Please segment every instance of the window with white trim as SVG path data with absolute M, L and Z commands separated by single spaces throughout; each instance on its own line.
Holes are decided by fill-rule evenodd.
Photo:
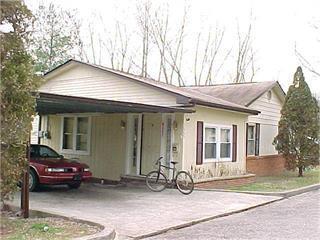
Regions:
M 232 151 L 232 146 L 231 142 L 232 134 L 232 127 L 226 126 L 212 125 L 208 124 L 204 124 L 204 142 L 203 146 L 204 150 L 203 162 L 212 162 L 227 161 L 231 161 Z
M 231 129 L 229 128 L 221 128 L 220 131 L 220 158 L 226 159 L 230 159 L 231 157 Z
M 90 134 L 91 122 L 89 117 L 85 117 L 79 116 L 75 117 L 71 116 L 64 116 L 62 122 L 62 144 L 61 148 L 63 152 L 67 153 L 82 154 L 89 154 L 90 138 Z
M 255 126 L 253 125 L 248 125 L 247 134 L 248 134 L 247 137 L 247 155 L 255 155 Z
M 217 155 L 217 151 L 216 134 L 216 128 L 214 127 L 206 127 L 205 130 L 205 151 L 205 159 L 216 159 Z

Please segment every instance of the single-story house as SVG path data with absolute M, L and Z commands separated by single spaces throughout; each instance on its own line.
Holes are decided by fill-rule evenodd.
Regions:
M 252 157 L 256 163 L 277 159 L 277 154 L 272 145 L 273 138 L 277 132 L 277 126 L 284 97 L 284 93 L 277 82 L 253 83 L 234 85 L 220 85 L 205 87 L 179 87 L 107 68 L 74 60 L 70 60 L 44 75 L 45 83 L 39 89 L 39 96 L 37 100 L 37 111 L 39 115 L 39 143 L 48 145 L 69 158 L 75 158 L 89 165 L 95 178 L 116 181 L 126 177 L 143 176 L 155 168 L 154 162 L 161 156 L 165 157 L 163 163 L 170 165 L 170 161 L 178 161 L 177 168 L 189 171 L 196 181 L 206 180 L 216 177 L 242 176 L 251 171 L 247 163 Z

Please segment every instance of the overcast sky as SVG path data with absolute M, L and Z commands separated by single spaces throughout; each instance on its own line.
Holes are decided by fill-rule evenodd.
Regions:
M 310 61 L 319 72 L 320 70 L 320 0 L 293 0 L 289 1 L 273 0 L 216 0 L 189 0 L 163 1 L 157 0 L 155 4 L 161 4 L 168 3 L 172 15 L 181 15 L 183 9 L 186 4 L 189 6 L 188 15 L 191 31 L 197 32 L 203 29 L 207 26 L 218 24 L 229 32 L 235 32 L 231 30 L 236 28 L 237 21 L 244 30 L 248 26 L 251 12 L 253 20 L 253 46 L 256 51 L 256 64 L 259 68 L 254 81 L 263 81 L 278 80 L 286 91 L 290 83 L 291 84 L 295 70 L 300 63 L 295 54 L 294 48 L 296 44 L 298 50 Z M 136 1 L 130 0 L 55 0 L 54 3 L 59 4 L 64 8 L 69 9 L 76 9 L 85 24 L 89 19 L 94 24 L 95 20 L 94 16 L 102 15 L 105 21 L 109 21 L 113 18 L 124 19 L 128 22 L 134 20 L 134 13 Z M 304 74 L 312 92 L 320 96 L 320 78 L 312 74 L 304 68 Z M 33 10 L 39 3 L 39 0 L 25 0 L 26 4 Z M 229 34 L 227 41 L 236 41 L 236 35 Z M 218 82 L 225 82 L 230 80 L 221 78 Z M 318 31 L 313 27 L 314 23 L 318 26 Z

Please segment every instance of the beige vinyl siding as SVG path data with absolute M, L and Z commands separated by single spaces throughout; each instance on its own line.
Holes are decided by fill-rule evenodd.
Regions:
M 94 116 L 91 117 L 91 140 L 90 155 L 64 154 L 65 158 L 75 158 L 84 163 L 88 164 L 95 178 L 105 178 L 111 180 L 120 180 L 120 176 L 124 174 L 125 158 L 126 152 L 122 150 L 126 148 L 126 129 L 121 128 L 120 121 L 126 121 L 127 118 L 125 114 L 108 114 L 110 115 Z M 60 153 L 61 143 L 61 120 L 62 116 L 50 115 L 48 123 L 48 129 L 51 135 L 51 139 L 42 139 L 41 143 L 50 146 Z
M 250 105 L 249 107 L 259 111 L 262 112 L 256 116 L 249 116 L 249 122 L 257 122 L 261 124 L 272 125 L 277 126 L 280 119 L 281 113 L 280 113 L 282 106 L 281 100 L 279 98 L 276 94 L 274 90 L 272 90 L 272 96 L 270 100 L 269 99 L 268 100 L 267 93 L 264 94 Z
M 227 176 L 231 176 L 243 174 L 246 172 L 245 150 L 245 125 L 248 115 L 233 112 L 197 106 L 196 109 L 196 113 L 190 114 L 185 114 L 184 121 L 183 140 L 183 159 L 184 157 L 183 169 L 191 172 L 195 179 L 209 179 L 213 177 Z M 202 121 L 206 124 L 226 125 L 231 126 L 234 124 L 237 125 L 237 162 L 216 162 L 204 163 L 201 165 L 196 165 L 196 147 L 197 125 L 197 121 Z
M 259 155 L 269 155 L 278 154 L 278 153 L 272 143 L 274 138 L 277 134 L 278 130 L 278 123 L 280 119 L 281 115 L 282 102 L 273 89 L 272 94 L 270 101 L 268 98 L 266 93 L 252 103 L 249 107 L 257 110 L 261 112 L 258 116 L 249 116 L 248 120 L 250 124 L 251 123 L 260 123 L 260 140 Z
M 176 113 L 175 115 L 175 119 L 173 125 L 173 145 L 176 145 L 177 148 L 177 152 L 173 152 L 172 155 L 172 160 L 178 162 L 178 163 L 176 166 L 179 170 L 183 168 L 183 150 L 184 124 L 184 114 L 180 113 Z
M 48 93 L 82 97 L 101 99 L 130 102 L 154 105 L 171 106 L 176 106 L 176 97 L 157 89 L 147 86 L 141 84 L 115 74 L 106 72 L 102 70 L 80 64 L 77 64 L 68 68 L 57 75 L 52 76 L 52 78 L 47 77 L 47 82 L 40 87 L 39 91 Z
M 55 150 L 61 154 L 60 149 L 61 129 L 61 117 L 56 115 L 49 115 L 45 116 L 42 116 L 41 126 L 41 130 L 44 131 L 48 131 L 50 135 L 50 138 L 41 138 L 41 139 L 40 143 L 51 147 Z
M 39 117 L 40 116 L 37 115 L 33 116 L 32 127 L 32 128 L 30 136 L 30 143 L 32 144 L 36 144 L 38 143 L 38 139 L 39 125 Z

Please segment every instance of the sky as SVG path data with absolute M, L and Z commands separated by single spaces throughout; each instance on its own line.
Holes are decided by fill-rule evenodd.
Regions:
M 259 69 L 255 77 L 255 81 L 270 81 L 275 80 L 279 81 L 285 91 L 286 91 L 293 80 L 293 75 L 297 67 L 301 64 L 295 53 L 295 45 L 299 52 L 320 72 L 320 0 L 293 0 L 289 1 L 281 0 L 225 0 L 221 1 L 215 0 L 178 0 L 174 1 L 164 0 L 155 0 L 151 2 L 159 5 L 168 4 L 173 21 L 180 19 L 183 12 L 184 6 L 188 5 L 188 23 L 190 32 L 206 31 L 209 26 L 214 26 L 217 24 L 222 28 L 226 29 L 225 43 L 233 44 L 237 39 L 235 34 L 237 24 L 239 24 L 241 30 L 245 32 L 250 21 L 253 23 L 253 35 L 252 44 L 255 51 L 256 64 Z M 53 2 L 66 9 L 76 9 L 83 23 L 91 22 L 97 29 L 101 29 L 101 21 L 96 17 L 101 15 L 106 23 L 110 22 L 116 18 L 126 22 L 129 27 L 135 22 L 134 12 L 138 1 L 130 0 L 56 0 Z M 313 74 L 304 68 L 304 74 L 312 92 L 320 97 L 320 77 Z M 32 10 L 36 8 L 40 1 L 47 4 L 50 0 L 24 0 L 28 7 Z M 225 82 L 230 81 L 223 75 L 219 78 L 219 82 Z M 195 48 L 190 41 L 190 45 L 184 48 L 189 49 Z M 319 28 L 316 30 L 313 26 L 315 23 Z M 233 67 L 230 63 L 230 69 Z

